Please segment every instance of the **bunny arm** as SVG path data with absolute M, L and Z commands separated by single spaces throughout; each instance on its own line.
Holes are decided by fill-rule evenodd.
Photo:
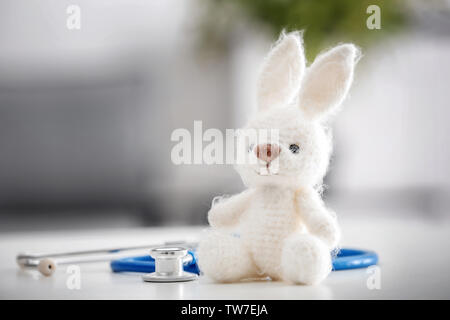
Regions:
M 208 218 L 209 224 L 213 227 L 221 227 L 230 226 L 236 224 L 239 220 L 241 214 L 245 211 L 249 204 L 253 194 L 252 190 L 248 189 L 239 194 L 232 196 L 229 198 L 214 198 L 212 206 L 208 214 Z
M 322 200 L 317 192 L 312 189 L 307 190 L 301 190 L 297 192 L 296 197 L 298 212 L 303 222 L 307 227 L 309 232 L 322 240 L 326 243 L 330 250 L 334 249 L 337 247 L 340 240 L 340 230 L 335 213 L 328 210 L 324 205 Z

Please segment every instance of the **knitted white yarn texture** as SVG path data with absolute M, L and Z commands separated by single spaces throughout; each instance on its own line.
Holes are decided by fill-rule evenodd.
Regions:
M 259 159 L 256 142 L 248 141 L 247 161 L 235 167 L 248 189 L 232 197 L 215 200 L 208 214 L 208 219 L 211 226 L 200 242 L 198 250 L 198 262 L 203 273 L 217 282 L 232 282 L 255 278 L 267 278 L 308 285 L 320 283 L 331 271 L 331 251 L 339 245 L 340 231 L 335 214 L 325 206 L 317 189 L 326 173 L 332 148 L 330 130 L 327 122 L 344 100 L 352 83 L 354 68 L 359 57 L 359 50 L 352 44 L 341 44 L 319 55 L 310 66 L 306 68 L 301 32 L 283 33 L 266 58 L 259 77 L 257 94 L 258 110 L 243 129 L 276 129 L 279 133 L 278 169 L 270 173 L 272 162 Z M 268 167 L 269 174 L 262 174 L 260 169 Z M 291 151 L 292 144 L 298 146 L 298 150 Z

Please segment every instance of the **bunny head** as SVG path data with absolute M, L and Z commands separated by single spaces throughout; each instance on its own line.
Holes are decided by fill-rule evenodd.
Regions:
M 282 35 L 265 60 L 259 79 L 257 89 L 257 98 L 258 110 L 242 130 L 245 135 L 245 161 L 235 167 L 248 187 L 271 185 L 292 187 L 315 186 L 320 184 L 326 172 L 332 148 L 330 132 L 326 125 L 326 121 L 338 108 L 347 94 L 353 78 L 353 70 L 359 56 L 359 50 L 352 44 L 340 45 L 318 56 L 310 66 L 306 69 L 301 33 L 296 32 Z

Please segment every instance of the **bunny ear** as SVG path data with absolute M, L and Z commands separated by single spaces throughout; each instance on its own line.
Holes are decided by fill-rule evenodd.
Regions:
M 259 110 L 263 111 L 274 107 L 283 106 L 290 102 L 298 92 L 303 74 L 305 69 L 305 61 L 301 36 L 300 32 L 293 32 L 288 34 L 282 33 L 279 40 L 266 58 L 261 72 L 259 76 L 257 91 L 257 100 Z
M 312 65 L 307 69 L 302 88 L 299 95 L 299 101 L 300 107 L 306 115 L 312 118 L 321 118 L 331 112 L 341 104 L 347 94 L 352 82 L 354 68 L 359 56 L 359 51 L 353 44 L 343 44 L 332 49 L 316 58 Z

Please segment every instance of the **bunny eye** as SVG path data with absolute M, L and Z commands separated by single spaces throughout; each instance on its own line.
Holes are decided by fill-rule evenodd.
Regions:
M 297 144 L 291 144 L 289 147 L 290 151 L 295 154 L 297 154 L 299 152 L 300 148 Z

